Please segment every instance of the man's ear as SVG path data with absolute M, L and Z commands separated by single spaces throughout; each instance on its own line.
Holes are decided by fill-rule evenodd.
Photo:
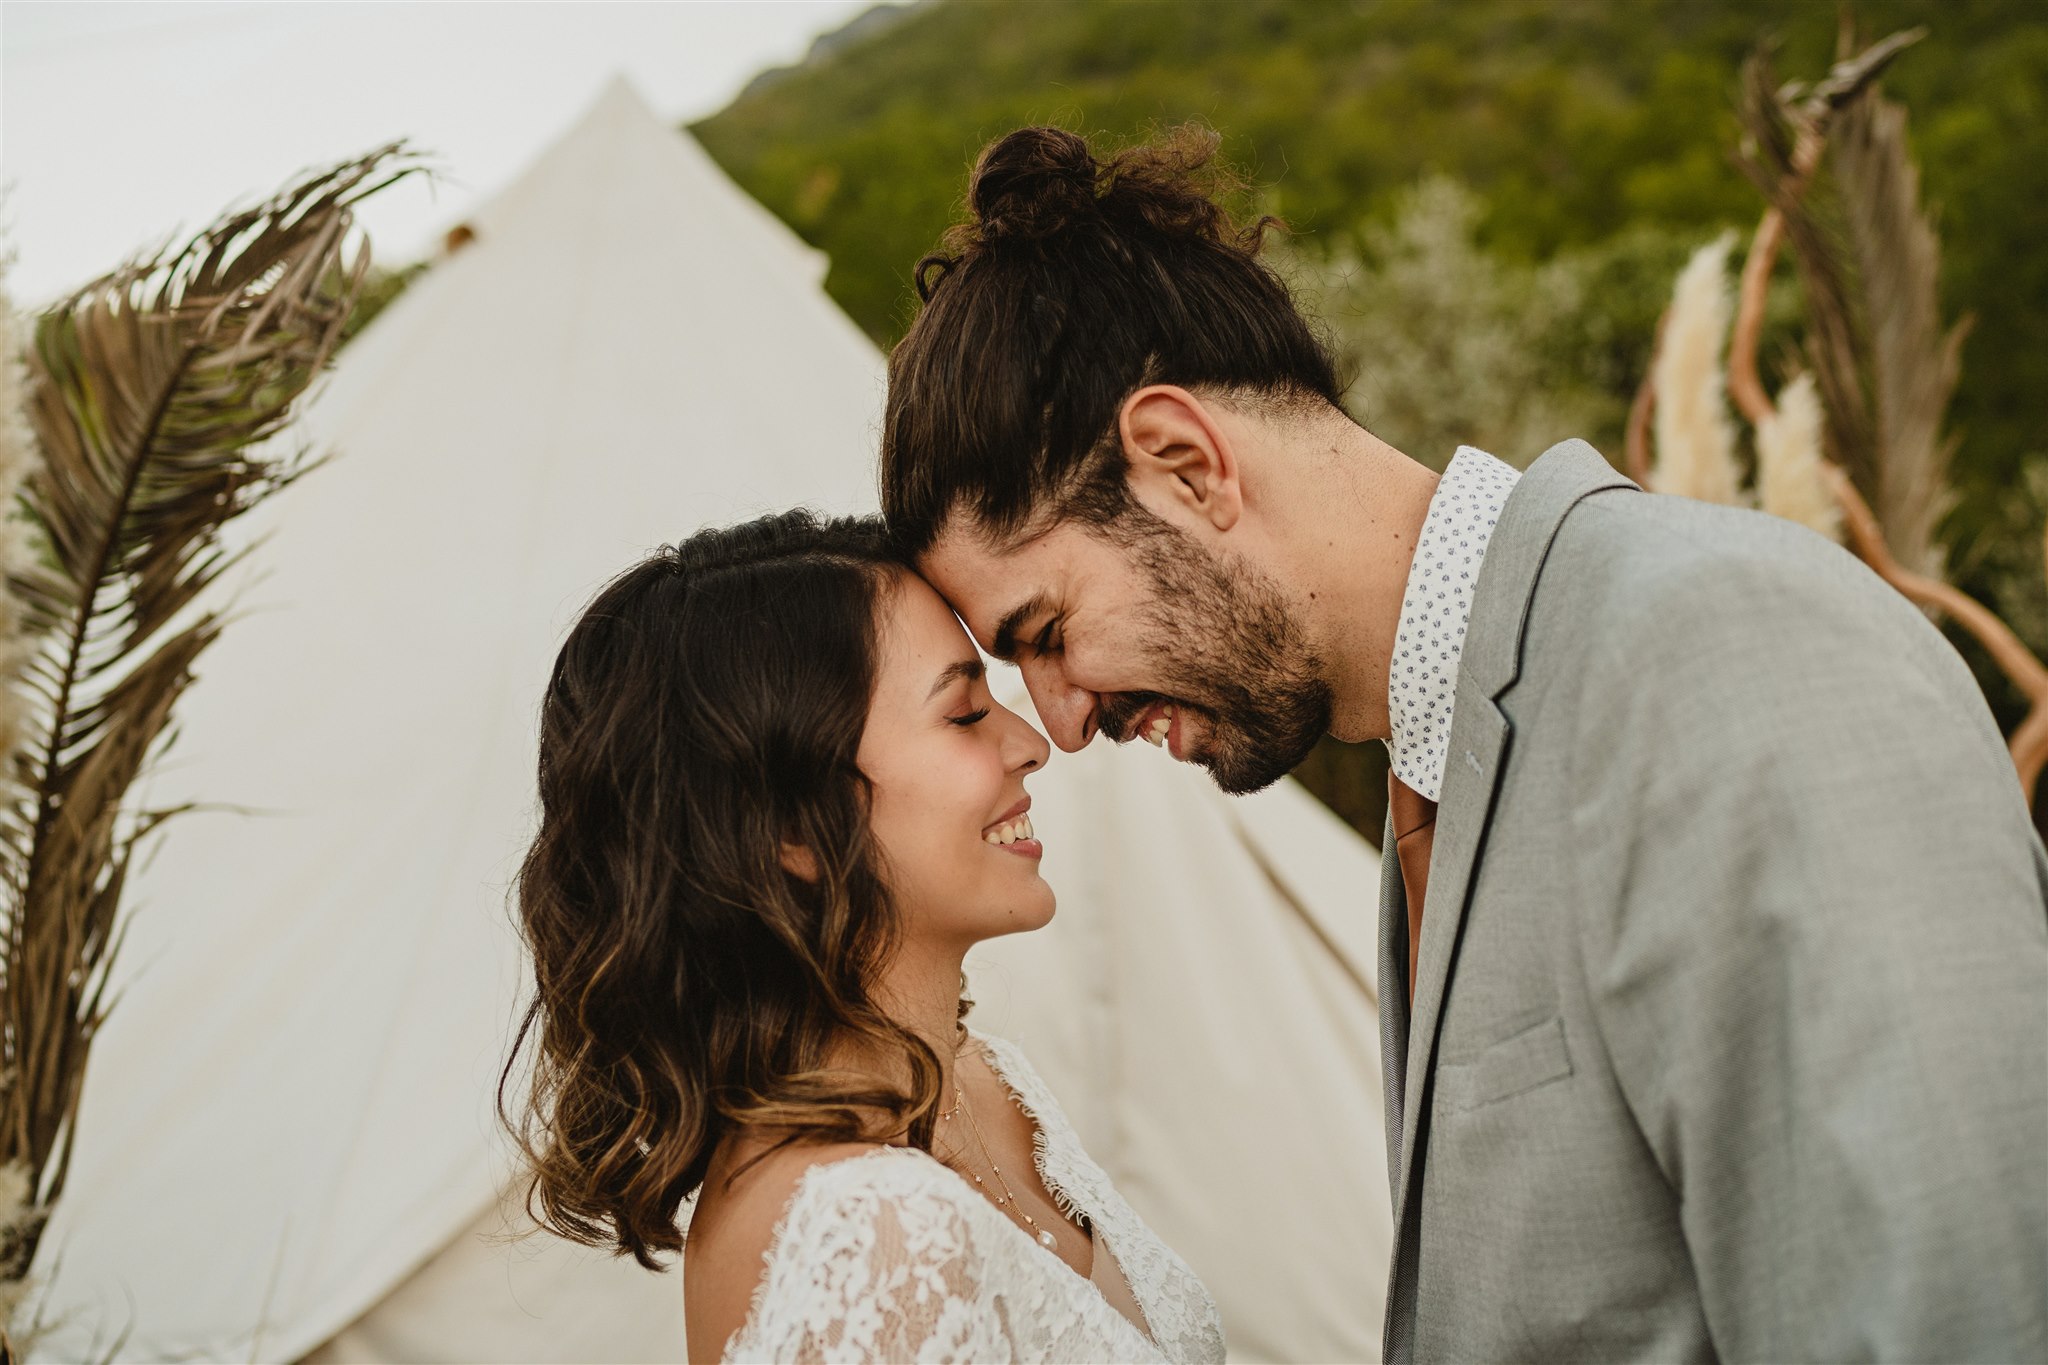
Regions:
M 783 841 L 780 846 L 780 862 L 785 871 L 805 882 L 814 883 L 818 881 L 820 873 L 817 861 L 811 849 L 804 845 Z
M 1236 450 L 1208 407 L 1188 391 L 1177 386 L 1160 384 L 1141 387 L 1126 399 L 1119 413 L 1119 429 L 1134 491 L 1156 509 L 1158 504 L 1144 497 L 1147 492 L 1182 507 L 1220 531 L 1231 529 L 1242 513 L 1242 494 Z

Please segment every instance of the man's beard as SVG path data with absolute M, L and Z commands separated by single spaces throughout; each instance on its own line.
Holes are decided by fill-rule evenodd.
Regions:
M 1330 727 L 1333 701 L 1320 666 L 1277 585 L 1249 565 L 1222 562 L 1180 531 L 1139 507 L 1130 509 L 1103 533 L 1129 552 L 1149 582 L 1152 597 L 1135 613 L 1136 641 L 1159 670 L 1168 692 L 1119 693 L 1102 702 L 1100 729 L 1118 743 L 1133 738 L 1133 723 L 1148 707 L 1165 702 L 1204 713 L 1208 721 L 1198 749 L 1186 756 L 1206 768 L 1222 791 L 1240 795 L 1264 789 L 1299 765 Z

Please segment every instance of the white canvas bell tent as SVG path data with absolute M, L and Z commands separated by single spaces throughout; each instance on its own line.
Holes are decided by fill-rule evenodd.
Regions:
M 469 219 L 475 240 L 428 273 L 351 346 L 304 421 L 304 435 L 338 458 L 260 512 L 270 533 L 244 604 L 183 703 L 182 739 L 149 795 L 254 808 L 183 818 L 136 884 L 124 991 L 92 1058 L 70 1187 L 38 1260 L 59 1327 L 37 1356 L 71 1360 L 125 1329 L 124 1359 L 680 1360 L 680 1281 L 545 1237 L 495 1238 L 510 1169 L 491 1092 L 526 985 L 506 894 L 532 820 L 535 712 L 555 649 L 578 608 L 616 570 L 696 528 L 801 503 L 836 511 L 871 508 L 881 357 L 821 291 L 821 260 L 618 83 L 517 181 Z M 1368 1359 L 1375 1350 L 1389 1243 L 1371 942 L 1378 867 L 1371 848 L 1291 785 L 1235 803 L 1154 751 L 1106 753 L 1056 757 L 1030 784 L 1061 909 L 1051 929 L 977 952 L 975 1023 L 1022 1040 L 1113 1177 L 1217 1292 L 1239 1358 Z

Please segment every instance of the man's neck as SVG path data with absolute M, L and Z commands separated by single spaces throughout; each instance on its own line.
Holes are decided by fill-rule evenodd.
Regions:
M 1387 699 L 1389 669 L 1410 567 L 1440 476 L 1351 422 L 1330 421 L 1305 440 L 1286 487 L 1274 490 L 1288 504 L 1276 510 L 1275 524 L 1288 528 L 1283 551 L 1312 645 L 1323 660 L 1333 695 L 1332 736 L 1348 742 L 1387 738 L 1391 732 Z

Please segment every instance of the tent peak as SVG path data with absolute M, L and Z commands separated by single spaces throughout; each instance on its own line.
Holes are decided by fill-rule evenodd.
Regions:
M 630 113 L 667 127 L 640 89 L 625 71 L 619 70 L 609 76 L 579 122 L 593 121 L 601 115 L 614 116 Z

